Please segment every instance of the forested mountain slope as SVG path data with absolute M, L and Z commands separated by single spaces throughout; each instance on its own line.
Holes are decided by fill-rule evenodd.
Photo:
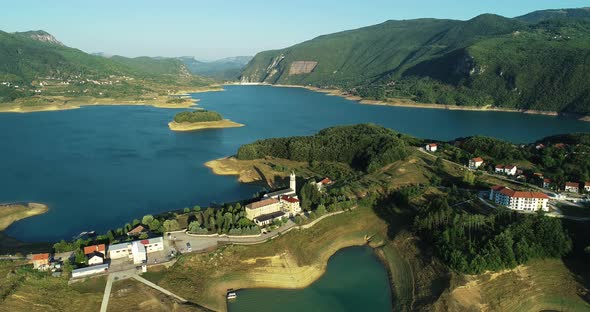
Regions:
M 261 52 L 255 56 L 242 73 L 240 81 L 306 85 L 329 88 L 336 87 L 366 98 L 385 100 L 393 98 L 408 98 L 418 102 L 459 105 L 493 106 L 511 108 L 590 114 L 590 104 L 587 99 L 590 94 L 590 78 L 588 58 L 590 54 L 590 20 L 587 8 L 561 11 L 542 11 L 511 19 L 495 15 L 485 14 L 467 21 L 427 19 L 390 21 L 377 25 L 318 37 L 285 49 Z

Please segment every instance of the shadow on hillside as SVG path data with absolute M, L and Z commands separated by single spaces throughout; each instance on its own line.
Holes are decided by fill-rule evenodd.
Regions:
M 563 224 L 572 239 L 573 245 L 573 250 L 568 256 L 564 257 L 563 262 L 573 275 L 577 282 L 584 286 L 586 289 L 590 289 L 590 268 L 587 263 L 590 263 L 590 253 L 586 252 L 585 249 L 590 246 L 590 232 L 588 229 L 590 226 L 590 221 L 583 221 L 563 220 Z M 590 293 L 583 293 L 579 292 L 578 295 L 590 305 Z

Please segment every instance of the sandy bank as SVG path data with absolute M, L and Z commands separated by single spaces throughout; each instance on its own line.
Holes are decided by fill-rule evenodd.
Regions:
M 171 99 L 169 96 L 145 95 L 145 99 L 112 98 L 82 97 L 77 97 L 73 98 L 60 96 L 47 96 L 37 99 L 43 99 L 48 104 L 29 105 L 27 101 L 31 101 L 31 98 L 18 99 L 12 103 L 0 103 L 0 113 L 4 112 L 19 113 L 27 113 L 49 111 L 56 111 L 76 109 L 86 106 L 108 105 L 119 106 L 138 105 L 147 106 L 151 106 L 159 108 L 189 108 L 194 106 L 199 101 L 196 99 L 188 98 L 182 103 L 173 103 L 167 102 Z M 179 91 L 178 93 L 172 96 L 190 96 L 190 93 L 198 93 L 223 91 L 222 86 L 211 86 L 213 87 L 199 88 Z
M 243 127 L 244 124 L 237 123 L 232 121 L 228 119 L 223 120 L 219 121 L 201 122 L 191 123 L 188 122 L 178 123 L 174 121 L 168 123 L 169 128 L 173 131 L 185 132 L 186 131 L 193 131 L 205 129 L 231 128 L 239 127 Z
M 11 224 L 22 219 L 42 214 L 48 211 L 48 207 L 46 205 L 37 203 L 26 203 L 24 204 L 8 204 L 0 205 L 0 231 L 2 231 L 9 227 Z

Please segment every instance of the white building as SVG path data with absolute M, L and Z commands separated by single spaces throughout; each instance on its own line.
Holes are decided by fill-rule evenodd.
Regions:
M 322 191 L 324 188 L 333 183 L 328 177 L 326 177 L 320 181 L 316 183 L 316 188 L 317 186 L 318 191 Z
M 134 264 L 141 264 L 146 262 L 147 260 L 147 254 L 145 246 L 139 241 L 135 241 L 130 245 L 132 245 L 131 250 L 131 254 L 133 261 Z
M 584 189 L 586 192 L 590 192 L 590 182 L 585 182 L 584 185 Z
M 275 198 L 266 198 L 266 199 L 248 204 L 245 208 L 246 218 L 253 220 L 258 217 L 263 215 L 272 214 L 281 211 L 281 206 L 279 200 Z
M 512 176 L 516 175 L 517 169 L 517 167 L 513 165 L 508 165 L 504 167 L 504 173 L 507 175 Z
M 118 259 L 127 257 L 129 259 L 134 261 L 134 263 L 139 264 L 147 258 L 147 254 L 150 253 L 164 250 L 164 242 L 163 237 L 158 237 L 136 241 L 110 245 L 108 249 L 108 254 L 111 259 Z
M 288 216 L 294 216 L 299 214 L 302 210 L 300 206 L 300 202 L 298 198 L 289 196 L 282 196 L 280 200 L 281 208 L 282 211 L 288 214 Z
M 431 144 L 427 144 L 425 148 L 426 148 L 427 151 L 432 152 L 436 152 L 438 148 L 438 145 L 434 143 L 429 143 Z
M 87 276 L 92 275 L 104 273 L 108 272 L 108 264 L 103 264 L 99 265 L 91 266 L 87 267 L 73 270 L 72 273 L 72 278 L 78 278 Z
M 296 176 L 294 172 L 293 171 L 290 175 L 290 181 L 289 188 L 281 190 L 266 194 L 262 197 L 267 198 L 273 198 L 278 199 L 282 196 L 286 195 L 287 196 L 295 195 L 296 193 Z
M 509 188 L 501 186 L 495 186 L 491 188 L 489 199 L 499 205 L 502 205 L 514 210 L 525 211 L 535 211 L 539 210 L 548 211 L 548 207 L 547 205 L 549 198 L 546 194 L 538 192 L 515 191 Z
M 94 252 L 88 255 L 87 254 L 88 261 L 88 265 L 92 266 L 95 265 L 99 265 L 104 263 L 104 254 L 103 254 L 99 252 Z
M 579 183 L 573 182 L 567 182 L 566 181 L 564 190 L 567 192 L 578 193 L 579 191 Z
M 470 169 L 478 169 L 482 164 L 483 166 L 484 161 L 482 158 L 478 157 L 471 159 L 470 160 L 468 165 Z
M 495 173 L 502 174 L 504 173 L 504 166 L 502 165 L 496 165 L 495 168 Z

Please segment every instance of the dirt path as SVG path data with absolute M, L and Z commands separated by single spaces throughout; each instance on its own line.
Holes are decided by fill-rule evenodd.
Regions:
M 161 287 L 143 278 L 138 275 L 134 275 L 133 278 L 140 282 L 144 283 L 144 284 L 157 290 L 169 296 L 174 298 L 182 303 L 185 303 L 189 301 L 185 299 Z

